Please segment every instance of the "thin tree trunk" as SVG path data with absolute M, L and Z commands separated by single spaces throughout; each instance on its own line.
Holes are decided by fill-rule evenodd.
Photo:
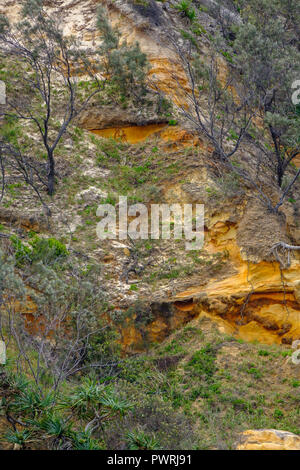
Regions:
M 283 175 L 284 173 L 281 162 L 279 164 L 278 162 L 277 175 L 277 181 L 280 188 L 281 188 L 283 180 Z
M 48 175 L 48 193 L 51 197 L 54 193 L 55 179 L 55 163 L 54 159 L 53 154 L 52 152 L 48 152 L 48 162 L 49 166 Z

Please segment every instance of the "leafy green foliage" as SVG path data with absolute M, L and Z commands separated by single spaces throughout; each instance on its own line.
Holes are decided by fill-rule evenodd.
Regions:
M 34 418 L 44 411 L 48 409 L 53 405 L 54 401 L 54 395 L 50 392 L 43 396 L 38 389 L 32 385 L 27 385 L 26 389 L 21 391 L 10 404 L 11 409 L 16 410 L 29 417 Z
M 66 258 L 68 255 L 68 251 L 63 243 L 58 240 L 54 238 L 43 238 L 35 237 L 29 241 L 29 245 L 25 245 L 16 235 L 12 235 L 10 239 L 14 248 L 15 252 L 15 257 L 19 266 L 25 263 L 32 263 L 40 261 L 44 262 L 46 264 L 62 259 Z
M 204 376 L 207 381 L 211 379 L 214 374 L 216 370 L 215 361 L 216 355 L 215 350 L 211 344 L 207 344 L 205 347 L 198 351 L 194 354 L 188 363 L 187 367 L 191 368 L 193 374 L 200 376 Z
M 67 249 L 65 245 L 58 240 L 54 238 L 50 238 L 44 239 L 45 238 L 34 237 L 30 242 L 32 249 L 31 256 L 32 262 L 40 261 L 49 262 L 60 259 L 66 258 L 69 254 Z
M 108 21 L 104 9 L 99 7 L 97 13 L 97 25 L 102 37 L 103 41 L 98 53 L 106 58 L 105 62 L 106 72 L 110 75 L 109 85 L 111 92 L 116 92 L 124 101 L 130 95 L 133 100 L 137 102 L 142 99 L 146 92 L 145 83 L 146 74 L 148 66 L 146 55 L 141 52 L 138 42 L 129 47 L 126 42 L 120 40 L 120 34 L 117 29 L 112 27 Z
M 26 430 L 16 431 L 8 431 L 10 432 L 6 433 L 5 438 L 8 442 L 19 445 L 23 448 L 26 443 L 26 442 L 30 440 L 31 434 L 31 432 L 30 431 L 25 429 Z
M 266 0 L 258 6 L 256 2 L 252 0 L 242 7 L 241 12 L 244 21 L 237 29 L 234 47 L 236 53 L 234 61 L 243 73 L 243 79 L 248 92 L 252 94 L 252 99 L 256 105 L 264 110 L 264 128 L 256 136 L 255 140 L 259 149 L 261 141 L 266 140 L 273 144 L 268 151 L 264 151 L 265 155 L 273 167 L 280 187 L 282 187 L 284 174 L 288 169 L 289 165 L 299 150 L 299 133 L 300 123 L 291 99 L 292 89 L 292 83 L 300 72 L 300 55 L 297 46 L 297 34 L 299 42 L 299 31 L 294 26 L 295 18 L 299 17 L 299 5 L 293 0 L 287 5 L 285 0 L 280 0 L 273 2 Z M 294 12 L 294 18 L 290 24 L 291 12 Z
M 68 436 L 71 434 L 72 427 L 72 423 L 67 423 L 61 416 L 53 414 L 45 414 L 40 420 L 36 421 L 30 421 L 31 425 L 45 433 L 50 437 L 61 438 L 63 435 Z
M 195 9 L 192 8 L 191 3 L 189 0 L 182 0 L 180 3 L 176 4 L 175 8 L 179 11 L 184 14 L 184 16 L 188 18 L 191 22 L 192 21 L 196 18 L 196 13 Z
M 97 409 L 100 416 L 100 420 L 104 422 L 112 416 L 115 415 L 124 415 L 126 411 L 130 409 L 132 406 L 128 401 L 119 397 L 111 386 L 100 386 L 94 379 L 85 378 L 82 382 L 67 399 L 66 404 L 81 417 L 92 417 L 95 409 Z
M 158 440 L 154 437 L 150 436 L 146 434 L 142 431 L 132 431 L 127 434 L 127 438 L 128 448 L 130 450 L 159 450 L 160 448 Z

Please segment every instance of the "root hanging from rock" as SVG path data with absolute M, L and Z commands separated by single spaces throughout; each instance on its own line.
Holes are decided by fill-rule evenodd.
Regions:
M 292 245 L 290 245 L 284 242 L 279 242 L 272 246 L 270 253 L 274 256 L 276 260 L 280 265 L 282 269 L 286 269 L 290 267 L 291 261 L 291 252 L 294 251 L 300 250 L 300 246 Z

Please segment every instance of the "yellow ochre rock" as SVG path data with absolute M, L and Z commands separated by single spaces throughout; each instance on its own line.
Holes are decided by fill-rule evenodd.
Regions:
M 242 433 L 236 445 L 236 450 L 300 450 L 300 436 L 297 435 L 290 432 L 272 429 L 264 429 L 260 430 L 248 430 Z
M 205 285 L 194 286 L 177 294 L 174 298 L 174 306 L 179 309 L 188 301 L 194 303 L 193 312 L 201 316 L 208 316 L 216 321 L 231 334 L 235 334 L 246 341 L 257 341 L 267 344 L 291 344 L 293 340 L 300 339 L 300 294 L 299 287 L 300 263 L 298 259 L 294 259 L 288 269 L 280 270 L 278 263 L 262 261 L 256 263 L 243 259 L 240 248 L 237 243 L 235 225 L 220 221 L 212 221 L 212 225 L 207 235 L 205 249 L 211 253 L 226 249 L 235 272 L 222 279 L 211 277 Z
M 152 124 L 128 126 L 112 127 L 97 129 L 92 129 L 91 132 L 92 132 L 100 137 L 106 138 L 110 138 L 131 144 L 139 143 L 144 141 L 149 137 L 155 134 L 160 138 L 160 140 L 169 144 L 173 144 L 173 148 L 184 147 L 194 145 L 200 145 L 201 143 L 198 137 L 187 131 L 182 129 L 178 126 L 169 126 L 165 123 L 159 123 L 157 124 Z

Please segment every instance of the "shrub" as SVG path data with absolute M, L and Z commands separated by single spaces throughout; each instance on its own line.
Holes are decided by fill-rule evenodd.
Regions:
M 24 244 L 17 236 L 14 235 L 10 237 L 13 247 L 15 251 L 15 256 L 17 263 L 19 267 L 27 263 L 31 264 L 38 261 L 42 261 L 45 263 L 49 263 L 68 256 L 68 251 L 65 246 L 58 240 L 54 238 L 40 238 L 36 236 L 29 242 L 29 246 Z
M 192 21 L 196 18 L 196 14 L 195 10 L 191 7 L 191 5 L 190 1 L 182 0 L 180 3 L 175 6 L 175 7 L 178 11 L 182 12 L 185 17 L 186 17 L 191 21 Z
M 276 409 L 275 408 L 274 413 L 273 415 L 275 419 L 279 419 L 283 418 L 284 415 L 282 411 L 278 409 Z
M 135 401 L 135 406 L 131 412 L 127 414 L 122 422 L 114 422 L 111 427 L 107 428 L 104 438 L 108 449 L 124 449 L 124 447 L 134 444 L 134 439 L 141 430 L 148 443 L 151 438 L 159 445 L 161 449 L 191 449 L 197 444 L 197 438 L 193 426 L 192 419 L 186 416 L 180 411 L 174 410 L 173 405 L 156 396 L 149 396 L 142 394 L 139 399 L 138 396 Z M 132 440 L 128 439 L 128 433 L 132 433 Z M 126 387 L 125 383 L 122 383 L 122 390 Z M 135 444 L 142 444 L 139 440 Z M 137 436 L 141 439 L 141 434 Z
M 29 243 L 32 247 L 32 251 L 31 256 L 32 262 L 39 261 L 54 261 L 60 258 L 64 258 L 68 256 L 68 251 L 65 245 L 58 240 L 54 238 L 43 239 L 43 238 L 36 237 Z
M 142 431 L 138 430 L 134 430 L 134 431 L 128 433 L 126 437 L 127 437 L 127 445 L 129 450 L 159 450 L 160 448 L 158 440 L 155 437 L 148 435 Z
M 15 430 L 17 431 L 11 431 L 7 432 L 5 436 L 4 436 L 6 441 L 10 442 L 10 443 L 19 445 L 24 448 L 25 445 L 27 441 L 29 441 L 31 434 L 29 430 L 23 430 L 19 431 Z
M 18 237 L 14 235 L 13 234 L 10 238 L 13 247 L 15 251 L 15 256 L 18 267 L 19 266 L 23 264 L 27 261 L 27 262 L 31 262 L 31 250 L 28 246 L 24 245 Z

